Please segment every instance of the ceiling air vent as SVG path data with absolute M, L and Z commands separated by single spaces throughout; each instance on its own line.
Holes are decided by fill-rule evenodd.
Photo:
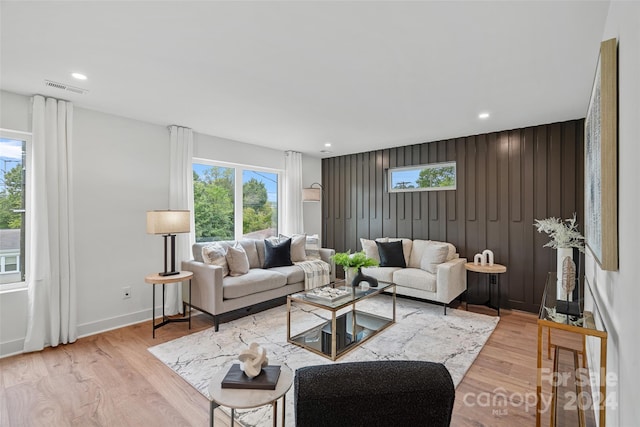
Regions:
M 83 95 L 89 92 L 88 90 L 61 83 L 48 80 L 45 80 L 45 84 L 46 86 L 79 94 Z

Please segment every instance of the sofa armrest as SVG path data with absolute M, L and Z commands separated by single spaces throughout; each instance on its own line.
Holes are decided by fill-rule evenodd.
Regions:
M 330 265 L 330 276 L 331 282 L 335 282 L 336 278 L 336 268 L 335 263 L 331 257 L 335 254 L 335 250 L 327 248 L 320 248 L 319 251 L 322 260 L 326 262 Z
M 467 289 L 467 277 L 465 267 L 467 261 L 466 258 L 455 258 L 437 266 L 436 290 L 439 301 L 445 301 L 450 302 L 457 297 Z
M 195 260 L 182 261 L 182 270 L 190 271 L 194 274 L 192 280 L 192 291 L 191 300 L 193 305 L 214 315 L 222 312 L 223 290 L 223 280 L 222 267 L 203 263 Z M 183 292 L 183 300 L 188 296 Z

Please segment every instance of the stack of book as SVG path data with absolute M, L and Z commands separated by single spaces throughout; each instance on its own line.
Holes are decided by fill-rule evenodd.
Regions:
M 221 388 L 252 389 L 275 390 L 280 374 L 280 365 L 270 365 L 263 367 L 259 375 L 253 378 L 249 378 L 240 367 L 240 364 L 233 364 L 222 381 Z

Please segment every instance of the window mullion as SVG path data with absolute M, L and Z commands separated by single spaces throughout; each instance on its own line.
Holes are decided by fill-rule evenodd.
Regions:
M 234 199 L 234 229 L 235 239 L 237 240 L 241 239 L 244 233 L 243 228 L 243 169 L 239 168 L 235 168 Z

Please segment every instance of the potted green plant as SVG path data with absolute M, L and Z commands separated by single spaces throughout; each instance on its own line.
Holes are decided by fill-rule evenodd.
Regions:
M 347 276 L 354 275 L 351 285 L 356 286 L 362 281 L 368 281 L 370 286 L 375 287 L 377 286 L 377 279 L 372 277 L 363 275 L 361 269 L 363 267 L 369 267 L 378 266 L 379 262 L 374 259 L 366 256 L 365 252 L 363 251 L 352 253 L 349 251 L 345 252 L 337 252 L 332 258 L 336 265 L 339 265 L 343 267 Z

